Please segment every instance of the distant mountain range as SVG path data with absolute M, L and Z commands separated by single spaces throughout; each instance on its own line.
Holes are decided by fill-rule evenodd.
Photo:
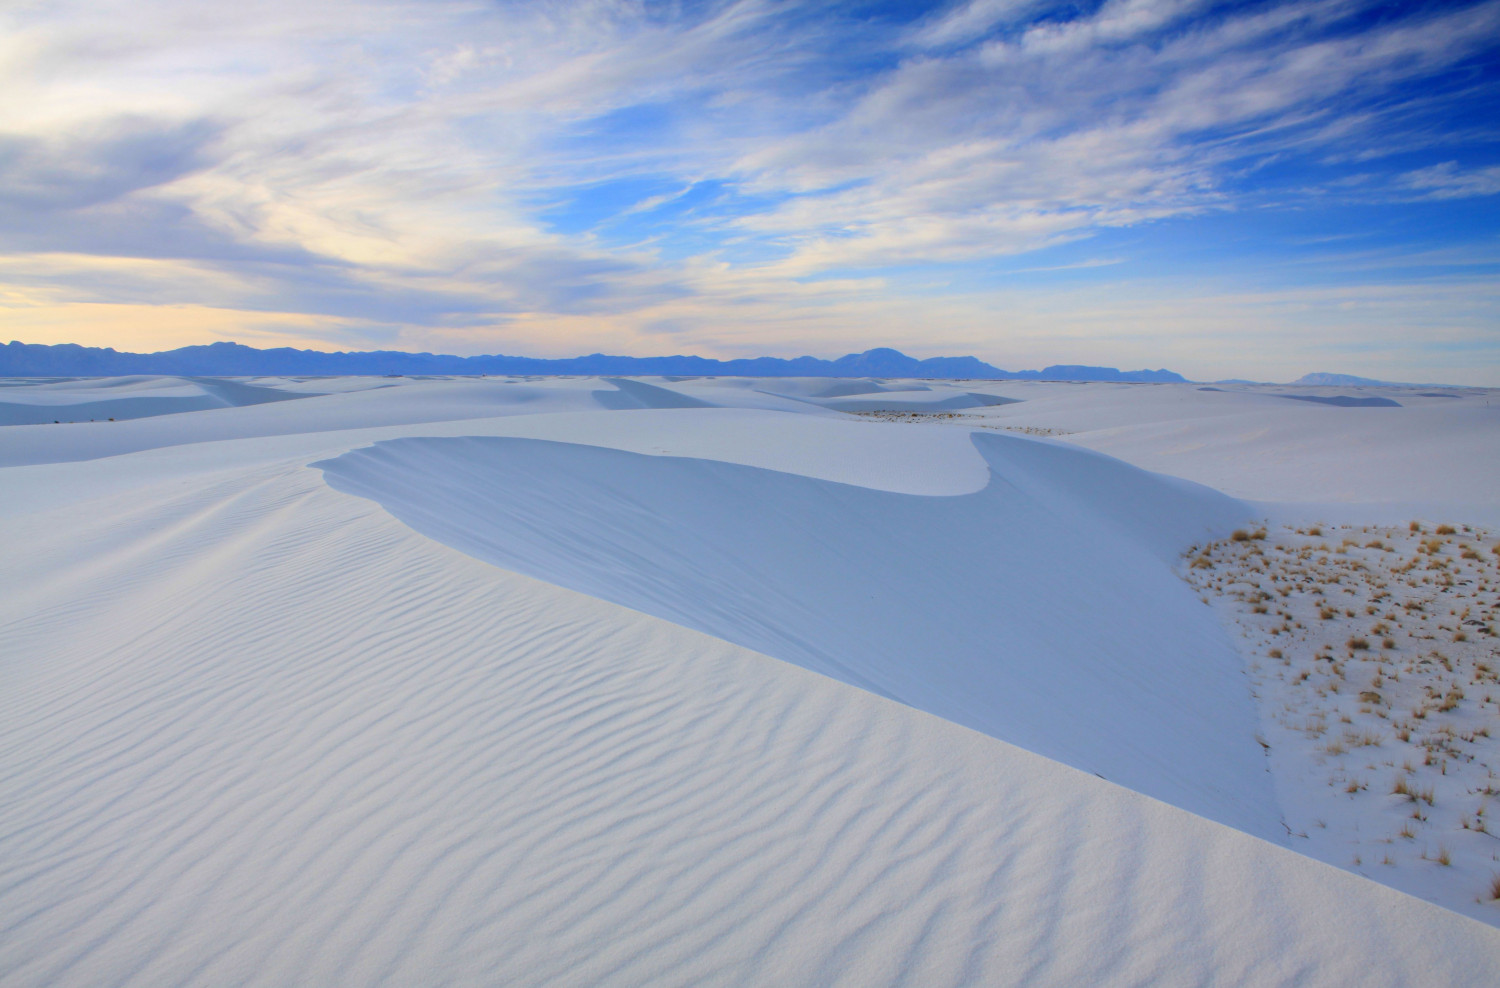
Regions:
M 1399 383 L 1366 378 L 1353 375 L 1323 372 L 1317 372 L 1304 375 L 1297 380 L 1291 383 L 1295 385 L 1318 386 L 1391 386 Z
M 1353 375 L 1323 372 L 1308 373 L 1292 383 L 1293 385 L 1346 387 L 1363 386 L 1374 386 L 1420 388 L 1445 388 L 1464 387 L 1459 385 L 1411 382 L 1399 382 L 1366 378 Z
M 1040 370 L 1006 371 L 971 356 L 916 359 L 890 348 L 878 348 L 829 360 L 806 356 L 789 359 L 762 357 L 723 361 L 693 356 L 635 357 L 598 354 L 556 359 L 495 355 L 466 357 L 397 351 L 325 352 L 289 348 L 257 349 L 228 341 L 145 354 L 67 344 L 47 345 L 13 342 L 0 348 L 0 376 L 43 377 L 77 377 L 149 374 L 198 376 L 433 375 L 602 375 L 807 377 L 884 377 L 946 379 L 1002 379 L 1084 381 L 1183 382 L 1184 377 L 1168 370 L 1121 371 L 1116 368 L 1058 364 Z

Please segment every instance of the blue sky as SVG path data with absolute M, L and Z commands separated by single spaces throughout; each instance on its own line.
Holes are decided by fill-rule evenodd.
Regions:
M 1197 377 L 1291 378 L 1311 369 L 1500 386 L 1500 2 L 1450 3 L 964 0 L 950 4 L 729 2 L 699 3 L 208 0 L 23 0 L 0 9 L 0 317 L 5 338 L 151 349 L 223 339 L 267 345 L 569 355 L 581 352 L 824 355 L 888 344 L 919 356 L 973 353 L 1008 369 L 1063 363 L 1166 366 Z

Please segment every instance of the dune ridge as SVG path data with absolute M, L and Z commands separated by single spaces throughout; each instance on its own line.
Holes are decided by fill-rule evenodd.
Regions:
M 1173 386 L 1005 384 L 994 389 L 1024 402 L 875 421 L 798 400 L 828 389 L 899 402 L 914 382 L 778 380 L 789 398 L 766 393 L 766 379 L 653 380 L 636 389 L 597 379 L 261 379 L 241 383 L 303 398 L 118 422 L 0 427 L 0 894 L 0 984 L 13 985 L 588 984 L 1493 984 L 1500 980 L 1499 906 L 1475 902 L 1467 919 L 1118 784 L 1128 783 L 1212 814 L 1214 743 L 1226 746 L 1224 788 L 1246 800 L 1240 707 L 1217 664 L 1225 639 L 1171 571 L 1184 542 L 1263 510 L 1078 448 L 1085 445 L 1323 519 L 1435 498 L 1493 511 L 1491 393 L 1441 400 L 1400 392 L 1400 408 L 1370 411 Z M 921 710 L 774 656 L 777 640 L 844 661 L 886 694 L 914 686 L 977 715 L 1053 732 L 1013 735 L 1034 746 L 1088 741 L 1070 753 L 1111 781 Z M 36 405 L 203 394 L 194 382 L 143 379 L 6 384 L 5 399 Z M 450 533 L 404 511 L 403 499 L 449 507 Z M 367 479 L 378 501 L 339 489 L 324 460 Z M 765 651 L 723 639 L 767 614 Z M 1082 760 L 1085 755 L 1162 768 L 1134 778 Z M 1190 748 L 1182 778 L 1147 743 Z M 923 384 L 936 400 L 989 386 Z M 1204 711 L 1228 715 L 1200 752 Z M 486 563 L 474 533 L 515 557 Z M 1172 672 L 1199 653 L 1213 660 L 1184 680 Z M 607 598 L 622 588 L 649 591 L 638 607 Z M 1003 431 L 1066 436 L 1067 443 L 1023 441 Z M 519 573 L 522 554 L 562 572 Z M 1119 649 L 1136 683 L 1100 658 Z M 677 593 L 679 614 L 646 613 Z M 595 392 L 636 398 L 609 410 Z
M 991 470 L 990 485 L 971 495 L 935 499 L 888 493 L 716 461 L 633 454 L 598 447 L 499 438 L 395 439 L 318 464 L 335 488 L 372 498 L 415 529 L 487 561 L 650 613 L 912 705 L 1272 840 L 1284 836 L 1256 733 L 1257 723 L 1239 658 L 1216 620 L 1169 568 L 1188 543 L 1227 532 L 1250 516 L 1243 507 L 1213 491 L 1150 475 L 1096 454 L 1001 436 L 972 437 Z
M 0 978 L 10 985 L 378 983 L 400 985 L 510 983 L 675 984 L 1195 984 L 1205 982 L 1338 984 L 1483 983 L 1498 967 L 1500 933 L 912 709 L 644 615 L 494 568 L 413 533 L 369 502 L 326 489 L 315 472 L 286 466 L 224 475 L 194 490 L 158 490 L 122 519 L 87 502 L 3 524 L 3 536 L 36 559 L 29 598 L 0 604 L 6 642 L 14 643 L 0 715 Z M 16 666 L 15 655 L 44 653 L 51 662 Z

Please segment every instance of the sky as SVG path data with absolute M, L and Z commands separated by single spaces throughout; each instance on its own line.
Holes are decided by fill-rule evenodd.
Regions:
M 1287 380 L 1313 370 L 1390 379 L 1500 385 L 1500 0 L 1461 3 L 968 0 L 949 3 L 374 0 L 0 0 L 0 338 L 145 351 L 229 339 L 250 345 L 564 356 L 587 353 L 824 356 L 890 345 L 918 357 L 973 354 L 1009 370 L 1070 363 L 1170 368 L 1197 379 Z

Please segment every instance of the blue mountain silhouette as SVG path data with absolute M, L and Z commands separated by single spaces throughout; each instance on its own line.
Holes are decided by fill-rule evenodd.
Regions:
M 227 341 L 152 353 L 134 353 L 70 344 L 48 345 L 13 342 L 0 348 L 0 376 L 69 377 L 147 374 L 207 376 L 426 375 L 592 375 L 888 377 L 942 379 L 1002 379 L 1179 382 L 1185 378 L 1168 370 L 1121 371 L 1116 368 L 1058 364 L 1040 370 L 1006 371 L 971 356 L 917 359 L 890 348 L 876 348 L 830 360 L 806 356 L 794 358 L 758 357 L 724 361 L 694 356 L 635 357 L 599 354 L 568 358 L 538 358 L 500 355 L 460 356 L 394 351 L 326 352 L 288 348 L 258 349 Z

